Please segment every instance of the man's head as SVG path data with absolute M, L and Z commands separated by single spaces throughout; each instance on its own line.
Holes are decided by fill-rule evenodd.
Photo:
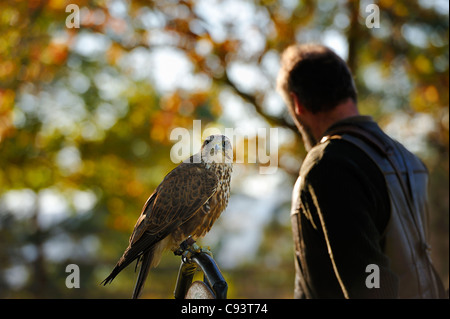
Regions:
M 339 105 L 349 100 L 355 105 L 357 101 L 357 94 L 354 82 L 350 71 L 346 63 L 335 53 L 330 49 L 324 46 L 315 44 L 306 44 L 302 45 L 294 45 L 287 48 L 283 53 L 281 60 L 281 68 L 278 77 L 277 83 L 278 89 L 288 106 L 289 110 L 305 140 L 305 144 L 315 144 L 315 139 L 312 135 L 311 126 L 302 115 L 302 110 L 311 115 L 324 114 L 330 113 Z

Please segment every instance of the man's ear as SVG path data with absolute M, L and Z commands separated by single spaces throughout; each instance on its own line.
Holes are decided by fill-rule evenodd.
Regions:
M 298 98 L 296 94 L 292 92 L 290 92 L 290 95 L 293 102 L 294 112 L 296 116 L 301 115 L 305 113 L 305 107 L 300 103 Z

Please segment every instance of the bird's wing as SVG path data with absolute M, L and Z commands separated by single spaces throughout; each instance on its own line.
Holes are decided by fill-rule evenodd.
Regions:
M 146 236 L 163 238 L 172 230 L 191 218 L 208 200 L 216 191 L 218 181 L 214 172 L 208 170 L 199 164 L 186 163 L 182 163 L 167 175 L 147 201 L 137 222 L 134 230 L 130 238 L 130 246 L 138 242 L 145 233 Z
M 129 245 L 111 273 L 102 283 L 105 284 L 111 282 L 119 272 L 129 265 L 134 260 L 150 249 L 157 243 L 167 236 L 178 227 L 193 216 L 208 200 L 216 191 L 218 181 L 214 172 L 208 170 L 200 164 L 188 163 L 182 163 L 168 174 L 147 201 L 137 222 L 131 236 Z

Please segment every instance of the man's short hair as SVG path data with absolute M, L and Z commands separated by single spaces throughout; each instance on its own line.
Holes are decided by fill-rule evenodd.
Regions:
M 295 94 L 302 105 L 309 111 L 314 113 L 331 110 L 340 103 L 350 98 L 356 103 L 357 101 L 357 94 L 356 89 L 351 72 L 345 61 L 330 49 L 322 45 L 314 44 L 303 44 L 301 45 L 293 45 L 289 47 L 283 52 L 281 60 L 281 69 L 278 76 L 277 85 L 279 90 L 288 106 L 293 108 L 293 101 L 290 93 Z

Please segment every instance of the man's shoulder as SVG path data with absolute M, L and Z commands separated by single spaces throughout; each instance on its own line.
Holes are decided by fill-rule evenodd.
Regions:
M 315 166 L 325 164 L 331 161 L 351 161 L 352 157 L 352 154 L 360 152 L 358 148 L 352 144 L 344 140 L 340 139 L 329 139 L 325 142 L 316 145 L 309 151 L 302 164 L 302 168 L 309 170 Z
M 370 203 L 374 208 L 379 207 L 383 210 L 389 211 L 389 197 L 387 193 L 386 182 L 383 173 L 375 162 L 363 151 L 359 147 L 348 141 L 341 139 L 329 139 L 329 140 L 315 146 L 309 153 L 302 165 L 300 172 L 300 176 L 302 179 L 301 191 L 309 192 L 311 187 L 316 191 L 325 189 L 329 190 L 328 195 L 332 198 L 344 194 L 350 195 L 358 193 L 365 195 L 364 200 L 370 199 Z

